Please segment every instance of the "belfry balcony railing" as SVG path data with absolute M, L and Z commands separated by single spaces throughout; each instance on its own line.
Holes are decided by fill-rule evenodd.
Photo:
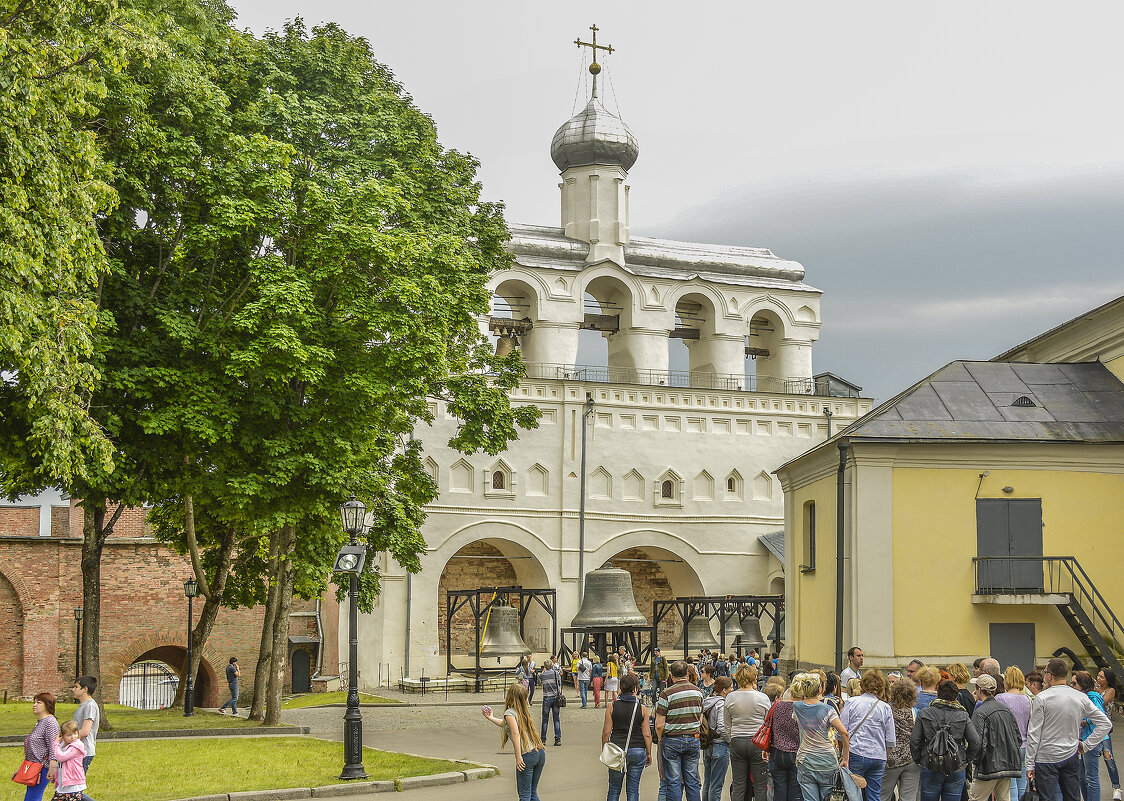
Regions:
M 702 389 L 802 395 L 829 396 L 827 381 L 816 381 L 811 378 L 782 378 L 687 371 L 656 370 L 619 367 L 541 363 L 526 363 L 526 377 L 530 379 L 554 379 L 598 383 L 631 384 L 686 389 Z

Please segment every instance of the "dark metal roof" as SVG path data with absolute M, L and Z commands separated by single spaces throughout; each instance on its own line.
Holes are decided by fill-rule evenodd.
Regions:
M 785 560 L 785 547 L 784 530 L 763 535 L 759 535 L 759 539 L 762 543 L 783 565 Z
M 951 363 L 892 400 L 875 409 L 841 432 L 840 436 L 857 439 L 988 440 L 1078 442 L 1124 442 L 1124 385 L 1100 362 L 1040 364 L 1016 362 L 955 362 Z

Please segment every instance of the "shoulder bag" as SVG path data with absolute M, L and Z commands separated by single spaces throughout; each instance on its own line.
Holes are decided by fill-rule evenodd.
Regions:
M 753 744 L 763 751 L 767 750 L 771 747 L 773 714 L 776 704 L 774 703 L 769 709 L 763 723 L 754 734 L 752 738 Z
M 623 773 L 626 766 L 626 750 L 611 742 L 606 742 L 599 757 L 600 762 L 612 770 Z M 627 748 L 631 741 L 631 734 L 640 704 L 637 698 L 631 717 L 627 736 L 625 742 Z
M 24 760 L 20 767 L 12 777 L 12 781 L 28 787 L 38 785 L 43 764 L 30 760 Z

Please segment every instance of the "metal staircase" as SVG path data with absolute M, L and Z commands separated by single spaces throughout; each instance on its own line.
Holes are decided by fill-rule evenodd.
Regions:
M 1091 659 L 1099 669 L 1110 668 L 1120 677 L 1124 677 L 1124 665 L 1120 662 L 1124 651 L 1124 627 L 1095 585 L 1075 557 L 1023 557 L 974 557 L 976 575 L 976 592 L 981 595 L 1015 595 L 1028 597 L 1027 603 L 1049 603 L 1057 608 Z M 1037 565 L 1040 565 L 1042 581 L 1038 587 L 1028 589 L 1026 578 L 1029 570 L 1033 570 L 1037 579 Z M 1019 576 L 1017 581 L 1003 581 L 1006 576 Z

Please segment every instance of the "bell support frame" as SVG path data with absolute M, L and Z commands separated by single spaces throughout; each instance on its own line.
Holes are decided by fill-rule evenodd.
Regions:
M 717 619 L 719 623 L 719 640 L 722 653 L 736 652 L 740 655 L 745 648 L 726 641 L 725 621 L 732 616 L 740 619 L 751 614 L 760 619 L 767 617 L 772 623 L 772 633 L 776 632 L 777 621 L 784 616 L 784 595 L 727 595 L 723 596 L 696 596 L 680 597 L 670 600 L 657 600 L 653 602 L 653 618 L 655 628 L 670 614 L 677 613 L 683 623 L 684 637 L 684 654 L 689 654 L 691 645 L 687 632 L 687 626 L 691 619 L 699 615 L 704 615 L 710 619 Z M 780 639 L 772 639 L 774 650 L 779 651 L 782 643 Z

